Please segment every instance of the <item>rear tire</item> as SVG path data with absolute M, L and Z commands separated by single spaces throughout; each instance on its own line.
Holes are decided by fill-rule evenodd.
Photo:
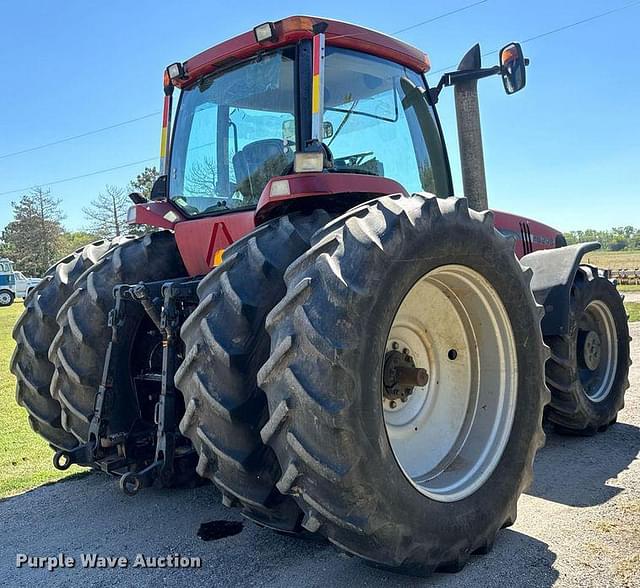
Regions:
M 155 281 L 185 276 L 186 272 L 172 233 L 168 231 L 158 231 L 131 240 L 111 250 L 92 268 L 77 280 L 75 289 L 57 314 L 58 331 L 49 349 L 49 359 L 55 368 L 51 384 L 51 394 L 61 404 L 61 420 L 63 428 L 81 442 L 86 442 L 96 394 L 101 382 L 107 346 L 111 338 L 111 329 L 108 325 L 108 313 L 114 307 L 113 287 L 119 284 L 135 284 L 141 281 Z M 132 338 L 136 333 L 127 332 Z
M 614 284 L 609 281 L 602 272 L 588 265 L 582 265 L 578 269 L 571 292 L 571 297 L 568 334 L 561 336 L 546 337 L 545 341 L 551 350 L 551 357 L 546 368 L 546 379 L 552 395 L 550 404 L 547 409 L 547 417 L 559 433 L 583 435 L 592 435 L 604 430 L 616 421 L 618 413 L 624 406 L 624 393 L 629 386 L 628 375 L 630 363 L 629 335 L 627 317 L 622 298 Z
M 428 194 L 386 196 L 360 206 L 335 221 L 321 239 L 289 268 L 285 276 L 288 293 L 266 319 L 272 342 L 271 356 L 259 373 L 259 382 L 267 395 L 271 417 L 262 430 L 263 439 L 274 449 L 284 473 L 277 486 L 283 492 L 292 495 L 305 513 L 303 528 L 319 532 L 345 552 L 359 556 L 368 563 L 405 573 L 420 574 L 461 570 L 471 553 L 487 552 L 500 528 L 515 521 L 517 499 L 531 481 L 534 455 L 545 439 L 541 425 L 543 405 L 549 400 L 544 381 L 545 352 L 540 327 L 542 309 L 536 305 L 530 287 L 531 271 L 525 271 L 514 256 L 513 245 L 493 229 L 492 213 L 469 212 L 465 198 L 436 199 Z M 467 311 L 477 319 L 461 341 L 474 342 L 457 349 L 434 349 L 427 393 L 413 391 L 417 398 L 448 398 L 436 390 L 449 388 L 446 363 L 458 359 L 464 370 L 478 358 L 476 384 L 470 383 L 467 391 L 488 394 L 486 402 L 476 401 L 480 410 L 464 410 L 460 433 L 448 452 L 452 459 L 425 480 L 413 474 L 393 438 L 386 402 L 388 344 L 405 294 L 431 276 L 442 289 L 437 296 L 444 305 L 461 305 L 458 317 L 463 324 Z M 508 393 L 503 404 L 495 404 L 495 415 L 511 414 L 508 427 L 497 428 L 504 443 L 493 446 L 494 435 L 479 436 L 496 458 L 489 466 L 478 456 L 477 468 L 455 482 L 458 468 L 466 468 L 464 456 L 473 454 L 476 423 L 482 423 L 492 393 L 485 383 L 484 357 L 497 358 L 493 345 L 476 339 L 474 333 L 489 333 L 477 308 L 470 310 L 479 283 L 490 284 L 499 324 L 508 330 L 512 370 L 494 370 L 490 378 L 503 372 Z M 450 326 L 433 314 L 433 297 L 415 300 L 444 337 Z M 438 273 L 443 266 L 459 268 L 458 289 Z M 439 479 L 459 484 L 461 496 L 436 488 Z M 431 340 L 431 334 L 423 327 L 411 331 L 420 339 Z M 430 444 L 416 453 L 432 459 L 435 449 Z M 477 487 L 467 480 L 481 480 Z
M 266 398 L 256 384 L 256 373 L 269 356 L 269 337 L 264 327 L 265 316 L 286 293 L 283 275 L 288 265 L 308 249 L 312 235 L 330 219 L 324 211 L 316 211 L 311 214 L 291 214 L 264 224 L 225 251 L 223 263 L 207 275 L 198 287 L 200 304 L 184 323 L 181 334 L 185 344 L 185 358 L 176 375 L 176 385 L 184 395 L 186 410 L 180 425 L 182 433 L 192 441 L 199 454 L 198 474 L 211 480 L 220 488 L 226 506 L 238 505 L 243 508 L 243 514 L 259 524 L 287 532 L 297 531 L 302 514 L 293 499 L 281 495 L 274 486 L 282 474 L 273 451 L 262 443 L 259 432 L 268 418 Z
M 10 365 L 11 372 L 16 376 L 16 402 L 27 410 L 31 427 L 57 449 L 71 449 L 77 444 L 77 440 L 62 428 L 60 405 L 50 394 L 49 388 L 53 373 L 53 365 L 47 357 L 48 351 L 58 329 L 56 315 L 73 290 L 76 279 L 84 272 L 95 264 L 111 245 L 110 241 L 100 240 L 79 249 L 50 268 L 40 283 L 31 290 L 24 303 L 25 309 L 13 329 L 13 337 L 17 343 Z

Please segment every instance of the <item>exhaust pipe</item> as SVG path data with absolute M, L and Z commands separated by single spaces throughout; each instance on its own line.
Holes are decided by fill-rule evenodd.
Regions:
M 477 78 L 456 82 L 454 88 L 456 114 L 464 195 L 467 199 L 470 208 L 479 211 L 488 209 L 488 203 L 483 148 L 477 87 Z M 481 59 L 480 46 L 477 44 L 469 50 L 460 63 L 457 71 L 481 70 Z

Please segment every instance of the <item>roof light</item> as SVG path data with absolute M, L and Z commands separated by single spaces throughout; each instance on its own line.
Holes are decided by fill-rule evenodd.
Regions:
M 314 19 L 307 17 L 289 17 L 280 21 L 281 25 L 281 29 L 283 34 L 287 34 L 299 30 L 312 32 L 314 24 Z
M 257 26 L 253 29 L 256 40 L 259 44 L 267 41 L 275 41 L 277 38 L 275 27 L 273 22 L 267 22 Z
M 295 154 L 294 167 L 295 173 L 312 172 L 321 172 L 324 167 L 324 154 L 321 150 L 317 152 L 301 152 Z
M 167 72 L 171 80 L 181 79 L 185 76 L 185 72 L 184 68 L 182 64 L 178 62 L 172 64 L 167 67 Z

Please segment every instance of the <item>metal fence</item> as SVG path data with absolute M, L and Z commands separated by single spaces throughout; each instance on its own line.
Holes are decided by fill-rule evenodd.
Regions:
M 634 269 L 612 269 L 606 270 L 609 277 L 617 281 L 618 284 L 623 285 L 640 285 L 640 268 L 636 268 Z

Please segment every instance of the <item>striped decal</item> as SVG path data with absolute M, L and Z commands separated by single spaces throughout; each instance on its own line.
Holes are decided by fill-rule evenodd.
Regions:
M 170 135 L 169 131 L 171 122 L 171 118 L 172 96 L 170 95 L 165 95 L 164 99 L 161 136 L 160 155 L 160 175 L 167 174 L 166 165 L 166 160 L 169 149 L 169 145 Z
M 312 57 L 313 61 L 312 76 L 312 138 L 322 143 L 322 122 L 324 106 L 324 70 L 325 48 L 325 35 L 321 33 L 313 36 Z

